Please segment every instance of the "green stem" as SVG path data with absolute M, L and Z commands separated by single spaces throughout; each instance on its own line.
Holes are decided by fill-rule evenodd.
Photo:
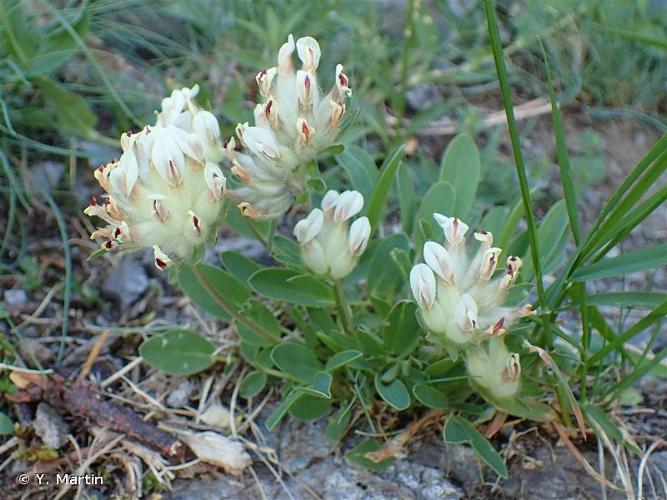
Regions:
M 345 299 L 341 284 L 339 280 L 335 280 L 334 283 L 334 291 L 337 309 L 345 332 L 350 335 L 354 332 L 351 313 Z
M 269 222 L 267 237 L 266 248 L 268 255 L 272 255 L 274 239 L 276 233 L 277 225 L 277 220 L 272 218 Z
M 484 4 L 488 24 L 489 36 L 492 48 L 502 96 L 503 105 L 506 112 L 510 137 L 514 156 L 526 221 L 532 260 L 536 280 L 538 300 L 539 305 L 544 305 L 544 289 L 539 258 L 539 251 L 537 239 L 537 228 L 533 212 L 525 166 L 520 145 L 519 137 L 512 103 L 508 77 L 505 65 L 493 0 L 485 0 Z
M 208 281 L 199 266 L 192 266 L 191 269 L 194 275 L 198 281 L 214 301 L 235 320 L 249 329 L 258 335 L 272 342 L 276 342 L 276 337 L 266 330 L 249 319 L 238 311 L 222 297 L 212 285 Z

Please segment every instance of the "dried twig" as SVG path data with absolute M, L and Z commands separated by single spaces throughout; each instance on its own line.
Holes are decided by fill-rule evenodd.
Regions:
M 396 456 L 403 451 L 405 446 L 413 436 L 425 428 L 441 419 L 444 414 L 443 410 L 434 409 L 427 412 L 424 416 L 408 425 L 406 429 L 388 441 L 379 449 L 375 451 L 366 453 L 365 457 L 370 460 L 377 463 Z
M 579 463 L 589 475 L 599 482 L 615 490 L 627 493 L 627 491 L 617 486 L 609 481 L 594 469 L 583 455 L 572 442 L 569 437 L 565 428 L 556 421 L 552 421 L 553 426 L 557 432 L 561 440 L 570 451 Z
M 551 112 L 551 106 L 549 101 L 543 98 L 539 98 L 521 104 L 514 107 L 515 117 L 517 121 Z M 453 135 L 457 133 L 459 129 L 459 125 L 455 120 L 452 123 L 444 125 L 427 127 L 420 129 L 416 134 L 420 136 L 436 136 Z M 481 125 L 483 129 L 506 123 L 506 116 L 504 110 L 499 110 L 491 113 L 484 118 Z
M 86 384 L 78 383 L 70 386 L 61 378 L 55 375 L 50 377 L 44 377 L 37 383 L 32 383 L 23 390 L 6 397 L 15 402 L 24 402 L 45 401 L 60 411 L 74 416 L 87 418 L 97 425 L 128 436 L 159 451 L 164 455 L 170 457 L 180 457 L 183 452 L 182 443 L 170 434 L 145 421 L 136 413 L 125 407 L 103 398 L 103 394 Z

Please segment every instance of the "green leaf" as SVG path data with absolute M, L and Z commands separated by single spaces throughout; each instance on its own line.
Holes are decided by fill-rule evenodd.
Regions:
M 451 416 L 445 422 L 443 430 L 443 439 L 446 444 L 461 444 L 470 443 L 471 440 L 469 432 L 469 426 L 468 422 L 459 417 Z
M 382 447 L 382 442 L 377 439 L 371 439 L 361 443 L 347 453 L 346 456 L 351 462 L 364 467 L 375 472 L 380 472 L 385 470 L 394 462 L 394 458 L 388 458 L 379 462 L 375 462 L 365 457 L 367 453 L 376 451 Z
M 253 398 L 260 394 L 266 385 L 267 381 L 267 374 L 261 371 L 255 370 L 245 375 L 240 385 L 239 392 L 240 396 L 246 399 Z
M 554 410 L 549 406 L 543 403 L 526 398 L 515 397 L 513 398 L 496 398 L 490 399 L 485 396 L 486 399 L 500 409 L 511 415 L 538 422 L 548 422 L 553 421 L 556 417 Z
M 508 478 L 508 471 L 505 463 L 501 456 L 493 447 L 489 441 L 466 420 L 457 416 L 450 416 L 445 422 L 443 430 L 443 438 L 446 443 L 455 444 L 460 444 L 467 443 L 471 445 L 481 459 L 495 471 L 499 475 L 504 478 Z
M 67 30 L 57 31 L 40 40 L 41 44 L 40 51 L 28 62 L 27 75 L 46 74 L 44 75 L 52 74 L 79 52 L 80 48 L 77 42 Z M 85 5 L 79 10 L 75 20 L 71 25 L 75 33 L 82 39 L 86 37 L 89 31 L 91 22 L 91 14 Z
M 295 268 L 303 268 L 303 264 L 298 244 L 292 240 L 280 235 L 275 235 L 273 243 L 273 248 L 274 252 L 273 257 L 278 261 L 287 266 Z
M 480 178 L 480 157 L 479 150 L 473 139 L 467 134 L 463 133 L 457 136 L 451 141 L 443 155 L 441 163 L 440 180 L 447 182 L 453 187 L 456 194 L 455 204 L 452 212 L 446 215 L 458 217 L 465 220 L 469 213 L 475 198 Z
M 449 409 L 451 405 L 446 393 L 426 383 L 422 383 L 414 386 L 412 391 L 416 399 L 422 404 L 430 408 L 437 409 Z
M 331 374 L 323 371 L 316 373 L 310 386 L 301 388 L 305 392 L 319 398 L 331 399 L 331 385 L 333 380 Z
M 255 325 L 259 326 L 266 336 L 261 336 L 243 323 L 237 320 L 234 321 L 238 335 L 247 344 L 259 347 L 271 347 L 280 341 L 281 331 L 281 327 L 280 323 L 269 309 L 261 302 L 251 299 L 243 305 L 240 311 L 246 319 Z
M 397 173 L 398 178 L 396 186 L 398 198 L 400 214 L 403 231 L 407 234 L 412 233 L 415 216 L 417 200 L 411 169 L 407 163 L 402 163 Z
M 417 305 L 411 301 L 401 301 L 394 305 L 387 319 L 387 323 L 383 329 L 382 336 L 384 340 L 384 344 L 388 351 L 396 355 L 402 356 L 411 352 L 416 348 L 421 337 L 421 329 L 416 316 Z
M 305 392 L 298 388 L 297 391 L 303 392 L 303 396 L 296 401 L 289 409 L 289 413 L 294 417 L 300 420 L 305 421 L 318 419 L 326 414 L 332 405 L 332 401 L 319 396 L 315 396 Z
M 398 377 L 388 384 L 384 384 L 381 380 L 379 374 L 375 374 L 375 387 L 381 398 L 391 406 L 397 410 L 405 410 L 410 406 L 411 400 L 410 395 L 405 385 Z
M 409 239 L 405 234 L 397 233 L 378 241 L 376 248 L 372 255 L 368 273 L 368 288 L 370 296 L 379 297 L 391 297 L 402 283 L 402 279 L 399 267 L 397 262 L 391 258 L 391 253 L 397 249 L 409 251 L 410 245 Z
M 13 434 L 14 430 L 14 425 L 12 421 L 4 412 L 0 412 L 0 435 L 4 435 Z
M 385 208 L 396 172 L 401 162 L 404 152 L 404 146 L 400 145 L 388 154 L 381 168 L 379 177 L 369 201 L 367 213 L 373 233 L 376 231 L 382 221 L 382 215 Z
M 4 41 L 5 50 L 16 60 L 23 63 L 31 59 L 37 54 L 38 46 L 38 39 L 33 35 L 22 7 L 22 2 L 18 0 L 2 0 L 0 3 L 0 19 L 3 23 Z
M 249 284 L 254 290 L 268 298 L 313 307 L 326 307 L 335 304 L 332 288 L 322 281 L 311 276 L 302 274 L 297 271 L 288 269 L 267 268 L 258 271 L 250 277 Z
M 451 214 L 455 206 L 456 193 L 452 185 L 446 182 L 440 181 L 431 186 L 423 198 L 415 219 L 417 236 L 417 247 L 419 251 L 426 240 L 431 239 L 440 241 L 444 238 L 442 230 L 437 224 L 433 217 L 433 213 L 440 213 L 444 215 Z M 420 223 L 422 220 L 429 234 L 419 235 Z
M 480 228 L 492 233 L 495 236 L 501 233 L 508 218 L 509 214 L 509 208 L 501 206 L 497 206 L 490 209 L 484 216 L 480 224 Z
M 195 332 L 181 329 L 169 330 L 161 335 L 153 336 L 144 342 L 139 348 L 139 353 L 150 366 L 165 373 L 172 375 L 191 375 L 207 369 L 215 363 L 214 352 L 216 347 L 203 336 Z
M 345 434 L 350 424 L 352 415 L 351 409 L 351 405 L 346 406 L 348 407 L 343 408 L 338 412 L 330 417 L 325 430 L 325 436 L 331 441 L 336 443 L 340 441 Z
M 661 244 L 650 247 L 625 253 L 615 257 L 604 259 L 592 264 L 581 267 L 573 273 L 572 278 L 575 281 L 585 281 L 620 276 L 624 276 L 628 274 L 655 268 L 667 265 L 667 244 Z
M 290 409 L 300 398 L 304 397 L 304 395 L 301 391 L 292 390 L 284 398 L 279 405 L 267 419 L 265 423 L 266 428 L 270 431 L 274 430 Z
M 568 217 L 567 211 L 564 200 L 561 200 L 552 206 L 539 226 L 537 234 L 540 262 L 543 272 L 548 272 L 554 269 L 554 268 L 564 256 L 564 248 L 567 241 Z M 526 280 L 530 280 L 534 274 L 532 262 L 527 256 L 524 260 L 525 264 L 522 274 Z
M 271 357 L 280 370 L 298 381 L 308 384 L 312 383 L 317 373 L 322 370 L 321 364 L 311 350 L 300 344 L 290 342 L 277 345 L 271 353 Z
M 379 175 L 378 170 L 372 157 L 363 149 L 355 145 L 345 147 L 345 151 L 336 158 L 337 163 L 345 170 L 349 177 L 352 185 L 357 191 L 361 192 L 365 199 L 370 199 Z
M 231 317 L 209 291 L 207 287 L 219 294 L 234 307 L 238 309 L 250 298 L 251 292 L 246 285 L 230 274 L 220 268 L 205 264 L 200 264 L 199 267 L 206 280 L 205 284 L 200 283 L 190 267 L 182 266 L 179 270 L 177 278 L 178 284 L 187 296 L 197 305 L 210 314 L 226 319 Z
M 345 350 L 337 353 L 328 360 L 325 367 L 325 370 L 331 372 L 352 362 L 363 356 L 362 352 L 355 350 Z
M 252 274 L 261 269 L 261 266 L 251 259 L 239 252 L 232 251 L 221 252 L 220 257 L 225 268 L 233 275 L 242 282 L 246 283 Z
M 93 113 L 85 99 L 81 96 L 73 93 L 67 90 L 58 83 L 45 77 L 40 76 L 34 79 L 34 82 L 40 89 L 45 98 L 51 102 L 56 108 L 56 120 L 60 126 L 60 131 L 73 135 L 77 135 L 86 138 L 91 138 L 94 134 L 94 128 L 97 122 L 97 115 Z

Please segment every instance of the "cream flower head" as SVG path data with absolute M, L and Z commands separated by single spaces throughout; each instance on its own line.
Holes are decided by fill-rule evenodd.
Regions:
M 236 141 L 233 137 L 227 144 L 226 152 L 231 164 L 231 171 L 243 185 L 232 194 L 244 202 L 240 207 L 244 214 L 252 217 L 275 218 L 287 211 L 294 197 L 302 192 L 307 180 L 306 163 L 315 158 L 318 153 L 332 144 L 336 137 L 341 118 L 345 112 L 345 98 L 351 93 L 348 80 L 340 64 L 336 66 L 334 86 L 329 93 L 323 95 L 318 86 L 317 73 L 321 52 L 317 41 L 309 36 L 295 40 L 290 34 L 288 40 L 280 49 L 276 66 L 259 72 L 256 78 L 262 100 L 254 109 L 255 125 L 239 124 L 235 132 L 242 151 L 236 151 Z M 301 69 L 295 71 L 292 59 L 295 48 L 302 65 Z
M 198 90 L 197 86 L 173 91 L 170 97 L 164 98 L 154 126 L 146 126 L 140 133 L 124 133 L 121 138 L 122 154 L 119 159 L 102 166 L 95 171 L 95 177 L 107 194 L 100 203 L 95 197 L 83 213 L 103 219 L 107 224 L 93 232 L 91 238 L 103 238 L 102 247 L 107 250 L 153 248 L 156 267 L 161 270 L 167 268 L 175 261 L 191 258 L 209 235 L 216 231 L 226 180 L 216 162 L 220 160 L 222 148 L 217 120 L 211 113 L 200 109 L 193 100 Z
M 430 241 L 426 242 L 423 249 L 424 263 L 418 264 L 411 269 L 410 282 L 413 295 L 419 306 L 423 322 L 435 339 L 440 339 L 457 345 L 478 344 L 487 337 L 501 335 L 511 322 L 532 312 L 530 305 L 517 309 L 503 307 L 503 301 L 509 287 L 516 279 L 522 264 L 520 258 L 512 256 L 507 259 L 505 272 L 499 277 L 494 277 L 502 249 L 493 246 L 493 237 L 490 232 L 482 231 L 473 235 L 481 244 L 475 256 L 471 260 L 465 247 L 465 236 L 469 227 L 459 219 L 435 213 L 434 218 L 442 228 L 445 236 L 445 245 Z

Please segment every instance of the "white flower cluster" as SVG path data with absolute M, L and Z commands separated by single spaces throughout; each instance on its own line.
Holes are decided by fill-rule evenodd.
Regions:
M 431 339 L 466 350 L 468 369 L 475 382 L 499 395 L 506 396 L 514 394 L 518 388 L 520 368 L 518 355 L 507 351 L 501 338 L 510 324 L 517 319 L 532 314 L 530 304 L 520 308 L 512 308 L 502 305 L 508 289 L 517 278 L 523 261 L 513 255 L 507 259 L 505 272 L 494 278 L 502 249 L 493 246 L 493 237 L 490 232 L 482 231 L 474 234 L 475 239 L 481 243 L 475 256 L 471 260 L 465 247 L 465 235 L 469 227 L 457 218 L 435 213 L 434 218 L 444 231 L 445 245 L 430 241 L 425 243 L 423 253 L 425 263 L 418 264 L 412 268 L 410 275 L 411 288 L 425 326 L 431 333 Z
M 217 164 L 222 156 L 219 125 L 214 115 L 198 107 L 193 100 L 199 90 L 196 86 L 172 91 L 171 96 L 162 100 L 162 109 L 154 126 L 147 126 L 138 133 L 124 133 L 121 138 L 122 156 L 95 171 L 95 177 L 106 193 L 101 203 L 94 197 L 84 213 L 104 219 L 107 225 L 94 231 L 90 238 L 103 238 L 102 247 L 107 250 L 148 247 L 154 250 L 156 268 L 163 270 L 175 261 L 190 258 L 211 233 L 217 230 L 217 222 L 227 181 Z
M 275 218 L 286 212 L 290 206 L 294 197 L 303 191 L 307 178 L 305 165 L 321 151 L 332 144 L 335 139 L 341 118 L 345 112 L 345 97 L 350 94 L 349 84 L 340 64 L 335 69 L 335 84 L 329 94 L 323 95 L 318 86 L 317 73 L 321 52 L 317 41 L 310 37 L 302 37 L 295 42 L 292 34 L 279 50 L 277 66 L 261 71 L 256 79 L 263 102 L 258 103 L 254 111 L 255 125 L 239 124 L 235 132 L 243 151 L 236 151 L 236 141 L 232 137 L 225 148 L 232 165 L 230 170 L 243 185 L 232 194 L 243 202 L 239 206 L 244 215 L 255 218 Z M 295 49 L 303 67 L 296 72 L 291 58 Z
M 364 216 L 357 219 L 348 227 L 348 221 L 362 210 L 364 202 L 363 195 L 355 191 L 345 191 L 341 193 L 331 190 L 326 193 L 321 202 L 321 209 L 317 208 L 313 209 L 307 217 L 301 220 L 295 225 L 294 234 L 299 242 L 304 263 L 315 273 L 337 279 L 347 276 L 354 268 L 359 258 L 365 250 L 370 236 L 371 228 L 368 218 Z
M 413 294 L 420 308 L 424 323 L 431 332 L 457 345 L 478 344 L 487 337 L 501 334 L 512 321 L 531 312 L 529 304 L 520 310 L 502 306 L 508 288 L 517 278 L 522 262 L 517 256 L 508 257 L 506 271 L 498 278 L 493 279 L 501 252 L 501 248 L 493 247 L 493 234 L 485 231 L 475 233 L 475 239 L 480 242 L 480 249 L 470 262 L 464 243 L 468 226 L 456 218 L 435 213 L 434 218 L 443 229 L 447 246 L 431 241 L 425 243 L 423 253 L 425 264 L 421 263 L 413 267 L 410 274 L 410 281 Z

